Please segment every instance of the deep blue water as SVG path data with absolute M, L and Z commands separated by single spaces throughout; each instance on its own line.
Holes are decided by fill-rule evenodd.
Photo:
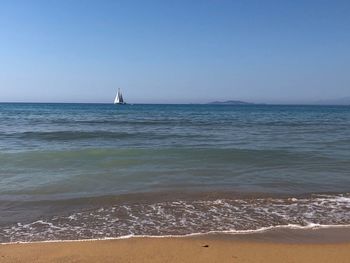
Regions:
M 0 107 L 0 207 L 2 215 L 0 223 L 4 232 L 2 240 L 35 240 L 65 238 L 84 238 L 130 234 L 169 234 L 223 230 L 245 230 L 278 225 L 299 224 L 288 217 L 288 211 L 283 209 L 289 219 L 265 219 L 268 214 L 263 214 L 261 220 L 270 224 L 259 224 L 246 227 L 228 222 L 227 214 L 235 223 L 243 219 L 227 211 L 216 216 L 213 224 L 206 228 L 200 224 L 204 219 L 200 217 L 192 225 L 197 224 L 198 228 L 190 230 L 184 222 L 184 231 L 171 230 L 160 218 L 154 220 L 155 212 L 147 210 L 143 201 L 147 199 L 147 205 L 158 207 L 164 212 L 163 202 L 188 202 L 189 192 L 192 202 L 199 202 L 198 209 L 194 206 L 192 214 L 197 212 L 213 218 L 211 212 L 220 210 L 215 203 L 211 203 L 212 211 L 206 211 L 201 202 L 213 202 L 227 200 L 225 204 L 237 208 L 238 204 L 230 204 L 240 196 L 254 196 L 255 200 L 270 195 L 277 199 L 291 197 L 300 199 L 298 203 L 315 204 L 314 195 L 327 194 L 332 207 L 338 208 L 335 200 L 344 200 L 346 209 L 339 211 L 337 218 L 320 220 L 319 214 L 307 220 L 298 214 L 302 226 L 309 223 L 328 224 L 350 224 L 350 204 L 348 196 L 350 189 L 350 106 L 305 106 L 249 105 L 236 106 L 222 105 L 131 105 L 117 106 L 105 104 L 20 104 L 2 103 Z M 131 201 L 134 206 L 128 208 L 144 215 L 146 210 L 155 228 L 142 227 L 141 220 L 126 220 L 124 232 L 116 231 L 117 225 L 107 226 L 99 219 L 124 218 L 113 213 Z M 86 219 L 89 223 L 105 226 L 85 236 L 67 234 L 71 221 L 62 227 L 63 218 L 76 217 L 76 213 L 90 213 L 97 216 Z M 41 224 L 28 234 L 22 226 L 11 231 L 15 224 L 30 224 L 45 219 L 47 224 L 57 223 L 62 230 L 49 235 Z M 85 222 L 85 228 L 80 224 L 84 219 L 77 217 L 74 221 L 82 232 L 93 227 Z M 265 206 L 257 200 L 255 206 L 247 208 L 247 217 L 252 216 L 251 211 Z M 170 208 L 170 213 L 193 203 Z M 110 214 L 102 216 L 101 207 Z M 207 197 L 215 192 L 215 201 Z M 328 206 L 319 213 L 330 212 Z M 181 211 L 176 213 L 184 215 L 189 211 Z M 252 220 L 258 221 L 256 216 Z

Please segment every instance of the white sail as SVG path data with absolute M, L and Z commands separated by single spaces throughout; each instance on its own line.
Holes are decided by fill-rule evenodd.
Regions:
M 123 99 L 122 93 L 121 92 L 119 88 L 118 91 L 114 101 L 114 104 L 125 104 L 124 100 Z

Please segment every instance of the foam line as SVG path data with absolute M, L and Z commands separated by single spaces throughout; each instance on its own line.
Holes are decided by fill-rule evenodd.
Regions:
M 117 237 L 94 238 L 90 239 L 83 239 L 61 240 L 52 240 L 38 241 L 34 241 L 24 242 L 26 241 L 8 242 L 0 243 L 0 245 L 26 244 L 49 243 L 55 243 L 78 242 L 104 241 L 111 240 L 117 240 L 133 238 L 180 238 L 196 236 L 203 236 L 213 234 L 223 234 L 242 235 L 247 234 L 262 233 L 270 231 L 277 229 L 293 229 L 297 230 L 298 229 L 302 230 L 313 229 L 343 228 L 350 228 L 350 224 L 342 225 L 327 225 L 311 224 L 307 226 L 303 226 L 292 224 L 287 225 L 283 225 L 267 227 L 263 227 L 259 229 L 253 230 L 238 230 L 216 231 L 210 231 L 202 233 L 193 233 L 181 235 L 158 235 L 160 236 L 154 235 L 128 235 Z

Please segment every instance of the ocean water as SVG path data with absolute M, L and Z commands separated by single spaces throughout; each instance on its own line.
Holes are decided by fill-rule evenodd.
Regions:
M 163 236 L 213 232 L 242 233 L 280 227 L 293 227 L 297 228 L 343 226 L 350 225 L 350 107 L 345 106 L 211 105 L 131 105 L 117 106 L 105 104 L 38 104 L 2 103 L 0 107 L 0 242 L 109 238 L 139 235 Z

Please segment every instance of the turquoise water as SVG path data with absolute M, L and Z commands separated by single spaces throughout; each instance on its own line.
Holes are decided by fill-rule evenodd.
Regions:
M 221 231 L 245 231 L 278 226 L 297 225 L 302 227 L 312 224 L 329 225 L 350 224 L 350 106 L 296 106 L 244 105 L 240 106 L 208 105 L 132 105 L 118 106 L 103 104 L 18 104 L 2 103 L 0 107 L 0 241 L 67 239 L 102 237 L 116 237 L 126 235 L 143 235 L 188 234 L 196 232 Z M 293 204 L 299 208 L 290 210 Z M 235 213 L 237 209 L 242 210 L 240 214 Z M 325 216 L 330 210 L 334 214 Z

